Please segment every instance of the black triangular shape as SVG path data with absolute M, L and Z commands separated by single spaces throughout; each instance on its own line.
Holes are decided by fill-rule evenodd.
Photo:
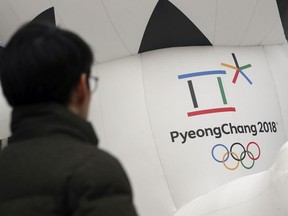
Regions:
M 188 46 L 213 45 L 206 37 L 194 24 L 191 20 L 187 17 L 176 7 L 172 3 L 167 0 L 159 0 L 151 16 L 143 36 L 139 50 L 139 53 L 152 50 L 171 47 Z
M 288 1 L 286 0 L 277 0 L 278 7 L 280 15 L 282 22 L 283 27 L 286 37 L 287 41 L 288 39 Z
M 32 23 L 35 22 L 48 23 L 53 25 L 56 26 L 56 21 L 55 16 L 54 7 L 52 7 L 44 11 L 37 16 L 31 21 Z
M 4 48 L 4 46 L 3 48 L 0 44 L 0 56 L 2 52 Z
M 2 53 L 2 52 L 4 48 L 4 46 L 3 48 L 0 44 L 0 58 Z

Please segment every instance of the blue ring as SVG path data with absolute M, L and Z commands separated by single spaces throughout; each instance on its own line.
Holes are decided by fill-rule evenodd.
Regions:
M 212 156 L 214 159 L 216 161 L 220 163 L 226 162 L 228 160 L 229 156 L 229 151 L 227 147 L 225 145 L 221 144 L 216 144 L 212 149 Z M 220 146 L 221 146 L 225 148 L 227 152 L 227 158 L 223 161 L 222 159 L 221 161 L 216 158 L 214 154 L 214 149 L 219 146 Z

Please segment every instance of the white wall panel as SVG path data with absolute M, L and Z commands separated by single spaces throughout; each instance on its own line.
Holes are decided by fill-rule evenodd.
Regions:
M 247 28 L 250 24 L 254 11 L 255 3 L 256 5 L 256 0 L 250 1 L 252 0 L 237 1 L 239 0 L 217 0 L 217 8 L 215 26 L 216 24 L 215 31 L 214 45 L 236 46 L 240 43 L 245 33 Z M 262 26 L 257 27 L 262 29 Z
M 268 63 L 273 75 L 274 81 L 277 89 L 279 101 L 284 122 L 286 131 L 286 136 L 288 136 L 288 102 L 287 96 L 288 88 L 287 82 L 288 78 L 288 45 L 277 45 L 273 46 L 265 46 L 264 48 Z
M 244 46 L 253 45 L 267 45 L 263 42 L 272 42 L 264 39 L 268 37 L 272 39 L 270 35 L 274 27 L 273 35 L 275 39 L 280 39 L 271 44 L 285 43 L 286 41 L 281 21 L 279 15 L 279 13 L 276 1 L 272 0 L 258 0 L 253 16 L 248 25 L 247 32 L 246 31 L 240 45 Z
M 119 35 L 125 45 L 131 54 L 139 53 L 138 52 L 141 42 L 145 30 L 151 15 L 157 3 L 157 0 L 120 0 L 122 1 L 116 0 L 103 0 L 103 4 L 107 10 L 107 14 L 110 18 L 112 22 L 111 24 L 114 26 L 115 30 Z M 130 31 L 133 30 L 133 33 Z
M 101 62 L 106 61 L 111 59 L 116 59 L 120 57 L 129 55 L 129 52 L 119 37 L 116 33 L 110 20 L 104 8 L 101 0 L 86 0 L 82 1 L 74 0 L 67 1 L 63 0 L 51 0 L 58 14 L 67 28 L 74 31 L 81 36 L 91 45 L 94 50 L 96 60 Z
M 21 20 L 20 19 L 13 9 L 11 5 L 5 0 L 1 1 L 0 2 L 0 35 L 1 41 L 3 44 L 7 43 L 11 36 L 21 24 Z
M 32 0 L 27 0 L 23 1 L 15 0 L 9 0 L 9 4 L 10 4 L 14 11 L 23 23 L 26 22 L 24 23 L 28 22 L 33 19 L 38 15 L 44 11 L 52 6 L 51 2 L 48 0 L 36 0 L 38 1 Z
M 101 141 L 100 145 L 117 156 L 124 165 L 129 174 L 135 195 L 135 202 L 140 215 L 149 215 L 153 216 L 166 215 L 171 215 L 176 210 L 170 195 L 155 145 L 149 122 L 149 118 L 147 113 L 146 104 L 143 86 L 141 58 L 139 55 L 107 63 L 97 65 L 95 73 L 99 75 L 100 81 L 98 91 L 92 98 L 93 101 L 90 112 L 91 114 L 90 118 L 95 126 Z
M 283 45 L 287 43 L 285 36 L 283 27 L 281 22 L 277 21 L 276 21 L 274 25 L 271 28 L 269 33 L 262 39 L 261 44 L 262 45 L 277 44 L 281 44 Z M 279 34 L 275 34 L 275 32 L 279 32 Z

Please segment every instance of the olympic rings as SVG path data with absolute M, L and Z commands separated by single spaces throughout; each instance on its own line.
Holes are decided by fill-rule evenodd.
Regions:
M 258 160 L 261 154 L 261 151 L 259 145 L 255 142 L 249 142 L 246 147 L 246 148 L 240 143 L 238 142 L 236 142 L 232 144 L 230 148 L 230 152 L 228 149 L 225 145 L 221 144 L 217 144 L 213 146 L 212 151 L 212 155 L 213 159 L 219 163 L 223 163 L 224 166 L 229 170 L 234 170 L 238 168 L 240 164 L 240 161 L 243 167 L 247 169 L 251 169 L 255 164 L 255 161 Z M 221 158 L 215 156 L 215 149 L 221 147 L 225 149 L 225 152 Z M 229 158 L 229 154 L 237 162 L 236 166 L 232 167 L 230 167 L 227 165 L 227 161 Z M 249 149 L 252 144 L 256 146 L 258 150 L 258 154 L 255 154 L 258 156 L 254 156 L 254 155 Z M 237 145 L 239 145 L 243 150 L 240 154 L 240 159 L 238 155 L 233 149 L 236 145 Z M 246 153 L 251 160 L 252 160 L 252 164 L 249 166 L 250 165 L 245 165 L 243 161 L 245 159 L 246 155 Z

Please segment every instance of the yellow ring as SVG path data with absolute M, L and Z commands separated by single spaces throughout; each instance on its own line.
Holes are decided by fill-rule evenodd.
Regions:
M 223 156 L 223 158 L 222 158 L 224 166 L 229 170 L 233 170 L 237 169 L 240 163 L 237 159 L 237 165 L 233 168 L 234 167 L 231 168 L 227 166 L 225 162 L 225 158 L 228 153 L 226 152 Z M 229 152 L 232 154 L 238 159 L 239 159 L 238 155 L 234 152 Z

